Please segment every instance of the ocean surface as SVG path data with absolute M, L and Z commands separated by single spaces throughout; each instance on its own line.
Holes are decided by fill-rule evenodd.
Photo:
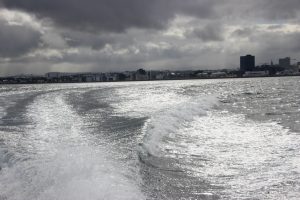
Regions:
M 115 200 L 172 199 L 176 200 L 215 199 L 281 199 L 296 200 L 300 199 L 300 77 L 286 77 L 284 78 L 266 78 L 211 80 L 103 83 L 31 85 L 0 85 L 0 200 Z

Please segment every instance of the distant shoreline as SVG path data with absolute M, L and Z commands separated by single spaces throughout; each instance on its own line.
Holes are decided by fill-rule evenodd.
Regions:
M 299 77 L 300 75 L 298 74 L 296 75 L 275 75 L 269 76 L 271 75 L 265 76 L 258 76 L 238 77 L 211 77 L 191 78 L 177 78 L 171 79 L 173 78 L 167 79 L 163 79 L 143 80 L 128 80 L 108 81 L 94 81 L 70 82 L 67 81 L 63 82 L 51 82 L 53 81 L 45 82 L 10 82 L 6 83 L 0 82 L 0 85 L 29 85 L 36 84 L 40 85 L 45 84 L 70 84 L 74 83 L 74 84 L 93 83 L 109 83 L 128 82 L 139 82 L 158 81 L 167 81 L 186 80 L 208 80 L 231 79 L 243 79 L 262 78 L 267 78 L 286 77 Z

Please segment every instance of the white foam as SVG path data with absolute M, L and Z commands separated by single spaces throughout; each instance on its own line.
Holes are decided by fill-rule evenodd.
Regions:
M 202 179 L 207 180 L 217 185 L 224 186 L 223 192 L 225 199 L 235 198 L 239 199 L 250 196 L 256 198 L 274 199 L 272 195 L 284 198 L 293 199 L 299 195 L 299 187 L 298 183 L 299 177 L 299 146 L 300 138 L 298 134 L 294 133 L 275 122 L 265 122 L 255 121 L 247 118 L 241 114 L 235 114 L 228 112 L 220 112 L 211 108 L 216 102 L 216 98 L 208 99 L 204 98 L 197 102 L 193 101 L 189 101 L 159 112 L 148 121 L 144 129 L 145 136 L 143 145 L 148 152 L 163 161 L 173 158 L 180 163 L 179 167 Z M 281 193 L 281 190 L 290 192 L 288 195 Z
M 9 199 L 39 199 L 43 200 L 60 199 L 64 200 L 99 199 L 142 199 L 144 198 L 136 184 L 131 180 L 127 178 L 128 173 L 117 164 L 111 161 L 100 151 L 95 151 L 88 147 L 80 147 L 61 151 L 54 156 L 46 159 L 31 160 L 26 162 L 17 164 L 12 168 L 5 168 L 1 174 L 0 183 L 0 195 Z
M 194 120 L 196 116 L 201 116 L 206 115 L 207 110 L 210 110 L 213 106 L 217 104 L 218 100 L 215 96 L 209 96 L 207 97 L 199 97 L 196 99 L 187 101 L 168 108 L 160 111 L 153 116 L 148 121 L 145 126 L 144 133 L 145 131 L 145 137 L 143 142 L 148 151 L 153 155 L 159 156 L 163 150 L 163 149 L 166 146 L 161 144 L 165 136 L 166 137 L 170 138 L 174 137 L 177 131 L 188 123 Z
M 252 196 L 253 198 L 274 199 L 269 195 L 264 197 L 270 190 L 279 197 L 284 198 L 284 194 L 280 193 L 280 189 L 290 192 L 286 197 L 299 196 L 299 192 L 297 184 L 297 180 L 299 180 L 299 172 L 297 167 L 299 155 L 294 153 L 299 151 L 299 145 L 300 139 L 298 135 L 283 127 L 274 122 L 259 122 L 248 119 L 243 115 L 238 115 L 231 113 L 220 113 L 217 111 L 211 111 L 207 115 L 196 117 L 189 125 L 189 127 L 182 128 L 176 132 L 176 142 L 169 144 L 167 148 L 172 149 L 171 153 L 178 152 L 185 156 L 176 158 L 186 160 L 181 163 L 189 162 L 201 164 L 196 166 L 188 165 L 185 167 L 192 172 L 195 176 L 199 176 L 203 179 L 208 180 L 218 185 L 226 186 L 223 190 L 225 197 L 241 199 L 245 196 Z
M 27 156 L 27 160 L 15 162 L 12 166 L 4 167 L 0 172 L 0 199 L 15 200 L 33 199 L 44 200 L 49 200 L 56 199 L 61 200 L 104 199 L 139 200 L 145 198 L 139 188 L 139 179 L 133 175 L 125 164 L 119 162 L 113 159 L 113 153 L 109 148 L 95 145 L 93 140 L 85 130 L 85 122 L 73 111 L 71 106 L 66 103 L 62 93 L 51 93 L 38 97 L 28 108 L 28 116 L 34 123 L 25 130 L 25 137 L 21 139 L 20 143 L 12 140 L 11 145 L 15 142 L 18 149 L 18 145 L 22 145 L 25 150 L 23 157 Z
M 129 173 L 118 164 L 111 161 L 100 151 L 95 151 L 88 147 L 82 147 L 63 149 L 54 156 L 46 159 L 31 160 L 17 164 L 11 168 L 4 168 L 1 173 L 0 184 L 0 197 L 19 200 L 28 199 L 50 200 L 55 199 L 68 200 L 97 199 L 119 199 L 123 200 L 140 199 L 144 199 L 143 195 L 139 190 L 138 185 L 132 180 L 128 179 Z
M 111 104 L 115 109 L 118 114 L 133 117 L 146 117 L 150 116 L 154 113 L 159 111 L 170 107 L 175 106 L 179 103 L 187 101 L 189 97 L 182 95 L 178 94 L 178 91 L 174 90 L 170 90 L 168 87 L 164 87 L 164 85 L 153 85 L 154 83 L 147 85 L 137 85 L 136 87 L 120 88 L 115 91 L 122 100 L 121 102 L 111 102 Z

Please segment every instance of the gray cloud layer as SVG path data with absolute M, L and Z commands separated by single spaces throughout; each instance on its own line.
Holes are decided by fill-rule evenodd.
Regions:
M 61 25 L 76 28 L 90 30 L 99 30 L 120 32 L 132 27 L 143 28 L 161 28 L 166 26 L 167 22 L 177 14 L 181 13 L 202 18 L 212 18 L 221 17 L 241 18 L 249 16 L 251 17 L 272 20 L 294 19 L 299 16 L 300 4 L 298 0 L 254 0 L 250 1 L 242 0 L 188 0 L 184 1 L 180 0 L 132 0 L 128 1 L 120 0 L 87 0 L 83 1 L 73 0 L 28 0 L 24 1 L 16 0 L 1 0 L 5 7 L 15 9 L 20 9 L 31 12 L 43 17 L 49 17 Z
M 19 10 L 34 16 L 33 21 L 47 26 L 42 31 L 25 23 L 11 24 L 0 16 L 0 66 L 4 66 L 9 69 L 9 73 L 13 72 L 12 65 L 16 72 L 29 70 L 28 67 L 21 68 L 23 62 L 36 68 L 38 72 L 79 70 L 83 71 L 122 70 L 143 67 L 151 69 L 172 68 L 202 68 L 237 67 L 239 55 L 250 53 L 257 55 L 258 63 L 284 56 L 296 57 L 300 53 L 299 44 L 300 27 L 296 25 L 300 23 L 300 0 L 185 0 L 84 0 L 0 0 L 0 6 L 13 12 Z M 11 58 L 10 63 L 1 59 L 5 57 Z
M 146 28 L 160 28 L 164 26 L 170 18 L 174 15 L 173 11 L 168 11 L 169 9 L 173 10 L 173 6 L 171 2 L 167 0 L 132 0 L 128 1 L 120 0 L 87 0 L 83 1 L 73 0 L 42 0 L 38 1 L 34 0 L 28 0 L 24 1 L 16 0 L 3 0 L 3 4 L 8 8 L 13 8 L 20 9 L 31 12 L 43 17 L 49 17 L 59 24 L 70 27 L 79 29 L 83 28 L 90 31 L 108 31 L 121 32 L 131 27 Z
M 38 47 L 41 40 L 41 33 L 38 31 L 29 26 L 23 25 L 12 25 L 7 22 L 8 21 L 2 20 L 0 18 L 0 57 L 12 57 L 19 56 L 30 51 L 31 50 Z
M 207 25 L 202 28 L 198 28 L 194 29 L 193 34 L 200 39 L 205 42 L 214 41 L 221 41 L 224 39 L 223 36 L 223 32 L 224 32 L 223 28 L 221 24 L 212 23 Z

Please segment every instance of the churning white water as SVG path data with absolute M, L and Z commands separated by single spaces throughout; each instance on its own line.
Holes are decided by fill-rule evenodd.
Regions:
M 103 147 L 99 147 L 93 144 L 93 138 L 87 135 L 89 131 L 81 117 L 72 109 L 71 105 L 66 104 L 64 97 L 66 93 L 56 92 L 52 92 L 38 96 L 26 108 L 26 120 L 31 121 L 27 124 L 22 126 L 22 133 L 14 132 L 8 133 L 2 131 L 1 136 L 6 138 L 6 144 L 16 152 L 9 152 L 4 149 L 2 151 L 8 158 L 10 153 L 12 157 L 9 165 L 3 164 L 0 180 L 0 188 L 1 198 L 6 199 L 77 199 L 142 199 L 144 198 L 137 185 L 134 181 L 127 177 L 129 172 L 119 163 L 114 162 L 110 157 L 110 150 Z M 11 133 L 14 136 L 6 136 Z
M 300 199 L 300 193 L 300 78 L 285 78 L 182 81 L 171 81 L 124 83 L 74 84 L 39 85 L 0 85 L 0 200 L 88 199 Z

